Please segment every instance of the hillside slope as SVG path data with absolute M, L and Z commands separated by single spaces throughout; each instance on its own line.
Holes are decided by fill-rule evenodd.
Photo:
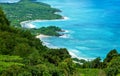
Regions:
M 65 60 L 70 58 L 70 56 L 66 49 L 50 49 L 45 46 L 43 46 L 41 41 L 33 36 L 31 34 L 29 31 L 15 28 L 11 26 L 10 26 L 9 22 L 6 18 L 4 14 L 0 8 L 0 75 L 3 76 L 60 76 L 61 74 L 65 74 L 64 70 L 58 68 L 59 64 Z
M 43 19 L 41 20 L 45 19 L 48 20 L 54 19 L 58 19 L 62 18 L 62 16 L 54 13 L 58 12 L 62 12 L 58 9 L 54 8 L 53 9 L 50 5 L 39 2 L 36 2 L 32 0 L 21 0 L 20 2 L 16 3 L 0 3 L 0 5 L 3 9 L 7 17 L 11 23 L 11 25 L 18 26 L 20 26 L 20 22 L 30 20 Z

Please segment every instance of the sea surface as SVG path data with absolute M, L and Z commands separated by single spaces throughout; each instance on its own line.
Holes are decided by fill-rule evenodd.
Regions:
M 15 3 L 21 1 L 19 0 L 0 0 L 0 3 Z
M 62 12 L 58 14 L 60 14 L 66 17 L 68 17 L 68 19 L 64 20 L 55 20 L 37 21 L 31 22 L 32 25 L 36 26 L 36 28 L 39 28 L 45 26 L 50 26 L 52 25 L 57 26 L 65 30 L 64 35 L 60 37 L 51 37 L 42 39 L 42 40 L 48 47 L 57 48 L 67 48 L 69 52 L 72 56 L 73 57 L 88 59 L 88 60 L 91 59 L 98 57 L 102 57 L 100 58 L 104 59 L 106 55 L 109 51 L 113 49 L 117 49 L 119 52 L 120 54 L 120 0 L 37 0 L 38 2 L 42 2 L 50 4 L 51 6 L 59 9 L 63 11 Z

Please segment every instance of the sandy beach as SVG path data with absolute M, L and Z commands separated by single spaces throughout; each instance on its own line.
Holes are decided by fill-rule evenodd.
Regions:
M 31 22 L 34 20 L 27 20 L 29 21 L 24 21 L 20 23 L 21 27 L 24 28 L 34 28 L 37 27 L 29 22 Z
M 38 35 L 37 34 L 36 38 L 40 38 L 39 39 L 51 37 L 51 36 L 46 35 L 42 34 Z
M 24 21 L 20 23 L 21 25 L 21 27 L 26 28 L 36 28 L 36 26 L 30 23 L 33 22 L 40 22 L 51 21 L 55 21 L 64 20 L 68 20 L 69 18 L 64 16 L 62 19 L 58 19 L 48 20 L 42 20 L 38 19 L 36 20 L 32 20 Z

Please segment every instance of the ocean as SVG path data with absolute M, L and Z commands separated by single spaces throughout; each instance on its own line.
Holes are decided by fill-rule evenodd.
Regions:
M 0 0 L 0 3 L 15 3 L 21 0 Z
M 60 14 L 68 18 L 69 19 L 61 20 L 52 20 L 38 21 L 34 21 L 30 23 L 38 28 L 45 26 L 57 26 L 65 30 L 64 35 L 60 37 L 53 37 L 43 38 L 42 40 L 46 46 L 50 47 L 51 48 L 67 48 L 70 54 L 74 57 L 85 59 L 93 59 L 97 57 L 102 57 L 100 58 L 104 59 L 106 55 L 109 51 L 113 49 L 117 49 L 120 54 L 120 0 L 37 0 L 38 2 L 42 2 L 50 4 L 53 7 L 62 10 L 62 12 L 58 14 Z

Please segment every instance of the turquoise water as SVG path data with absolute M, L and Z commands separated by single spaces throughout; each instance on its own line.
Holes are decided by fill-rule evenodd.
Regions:
M 48 26 L 53 25 L 58 26 L 67 31 L 63 37 L 53 37 L 41 39 L 46 43 L 46 45 L 50 47 L 67 48 L 72 56 L 81 58 L 90 59 L 98 57 L 100 57 L 103 59 L 110 50 L 116 48 L 114 49 L 120 50 L 120 0 L 37 0 L 39 1 L 50 4 L 54 7 L 61 9 L 62 11 L 61 15 L 66 16 L 70 19 L 66 20 L 49 21 L 37 22 L 32 22 L 32 24 L 36 25 L 36 27 Z
M 75 57 L 89 59 L 100 57 L 103 59 L 106 55 L 111 49 L 117 49 L 120 53 L 120 0 L 36 0 L 38 1 L 50 4 L 53 7 L 61 9 L 62 11 L 61 15 L 68 17 L 70 19 L 64 20 L 56 20 L 37 22 L 30 22 L 38 28 L 44 26 L 48 26 L 52 25 L 60 27 L 65 30 L 67 30 L 68 31 L 64 32 L 65 35 L 61 37 L 51 37 L 42 39 L 42 41 L 49 47 L 56 48 L 67 48 L 72 56 Z M 17 1 L 15 0 L 14 0 L 12 1 Z

